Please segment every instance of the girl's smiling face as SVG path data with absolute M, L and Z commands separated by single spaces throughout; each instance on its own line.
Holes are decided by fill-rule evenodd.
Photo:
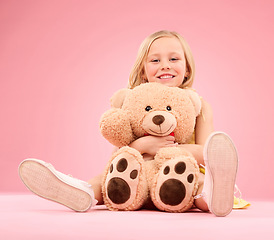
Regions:
M 144 78 L 149 82 L 158 82 L 165 85 L 172 87 L 179 87 L 182 83 L 186 74 L 186 63 L 184 51 L 180 42 L 176 37 L 163 37 L 158 39 L 157 39 L 152 43 L 150 48 L 148 54 L 147 58 L 144 63 L 144 67 L 145 73 Z

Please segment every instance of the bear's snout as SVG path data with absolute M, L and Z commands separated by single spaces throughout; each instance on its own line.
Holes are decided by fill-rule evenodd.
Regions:
M 153 123 L 157 125 L 161 125 L 165 120 L 165 117 L 162 115 L 155 115 L 152 119 Z
M 175 116 L 169 112 L 163 111 L 154 111 L 150 112 L 144 117 L 142 125 L 143 129 L 147 132 L 145 133 L 156 136 L 167 136 L 171 133 L 173 132 L 177 125 L 177 122 Z

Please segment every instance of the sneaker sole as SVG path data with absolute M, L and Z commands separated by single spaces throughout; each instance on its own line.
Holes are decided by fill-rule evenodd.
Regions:
M 225 216 L 229 214 L 232 210 L 234 201 L 234 189 L 237 171 L 238 165 L 238 158 L 236 149 L 231 139 L 224 133 L 219 132 L 213 134 L 209 139 L 207 144 L 206 151 L 205 160 L 212 179 L 212 192 L 209 201 L 209 210 L 217 216 Z
M 19 169 L 19 174 L 21 179 L 28 189 L 34 193 L 41 197 L 61 204 L 75 211 L 82 212 L 86 211 L 90 208 L 91 204 L 91 198 L 89 194 L 84 191 L 69 185 L 60 180 L 49 168 L 40 163 L 36 161 L 29 160 L 25 160 L 20 164 Z

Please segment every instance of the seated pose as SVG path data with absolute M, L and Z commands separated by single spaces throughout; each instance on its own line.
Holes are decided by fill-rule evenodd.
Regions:
M 159 150 L 170 147 L 174 147 L 183 149 L 190 153 L 194 159 L 196 166 L 202 166 L 199 171 L 204 173 L 199 173 L 198 186 L 195 192 L 193 204 L 203 211 L 209 211 L 218 216 L 225 216 L 229 214 L 233 208 L 234 198 L 234 189 L 238 165 L 238 161 L 237 152 L 233 143 L 227 134 L 220 132 L 214 132 L 212 110 L 209 104 L 201 97 L 201 109 L 198 115 L 197 115 L 192 139 L 188 143 L 178 144 L 173 135 L 163 136 L 145 135 L 129 143 L 128 147 L 138 152 L 144 161 L 154 161 L 155 156 Z M 159 31 L 148 36 L 141 45 L 138 54 L 137 58 L 130 75 L 129 82 L 129 88 L 132 89 L 144 83 L 148 83 L 156 82 L 170 87 L 186 89 L 191 87 L 194 81 L 195 71 L 193 56 L 187 43 L 182 36 L 175 32 L 165 31 Z M 87 182 L 82 181 L 69 176 L 55 170 L 52 165 L 43 161 L 35 159 L 26 159 L 19 165 L 19 175 L 26 186 L 33 192 L 42 197 L 64 205 L 76 211 L 81 212 L 86 211 L 97 204 L 104 204 L 102 192 L 103 174 L 98 175 Z M 117 210 L 132 210 L 130 209 L 123 209 L 118 207 Z M 116 196 L 112 197 L 119 203 Z M 138 176 L 133 174 L 135 179 Z M 164 191 L 169 191 L 167 187 Z

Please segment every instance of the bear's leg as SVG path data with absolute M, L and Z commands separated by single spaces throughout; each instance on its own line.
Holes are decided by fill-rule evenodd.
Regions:
M 146 176 L 144 166 L 144 161 L 142 155 L 136 150 L 132 148 L 128 147 L 123 147 L 114 153 L 107 167 L 103 180 L 102 188 L 104 201 L 105 205 L 111 210 L 134 210 L 139 209 L 147 198 L 148 194 L 148 190 Z
M 159 170 L 152 181 L 151 186 L 151 193 L 150 191 L 151 198 L 156 207 L 161 210 L 171 212 L 183 212 L 191 208 L 193 204 L 194 198 L 196 194 L 198 186 L 199 169 L 195 159 L 190 153 L 186 152 L 178 147 L 173 148 L 164 148 L 159 151 L 154 160 L 159 163 Z

